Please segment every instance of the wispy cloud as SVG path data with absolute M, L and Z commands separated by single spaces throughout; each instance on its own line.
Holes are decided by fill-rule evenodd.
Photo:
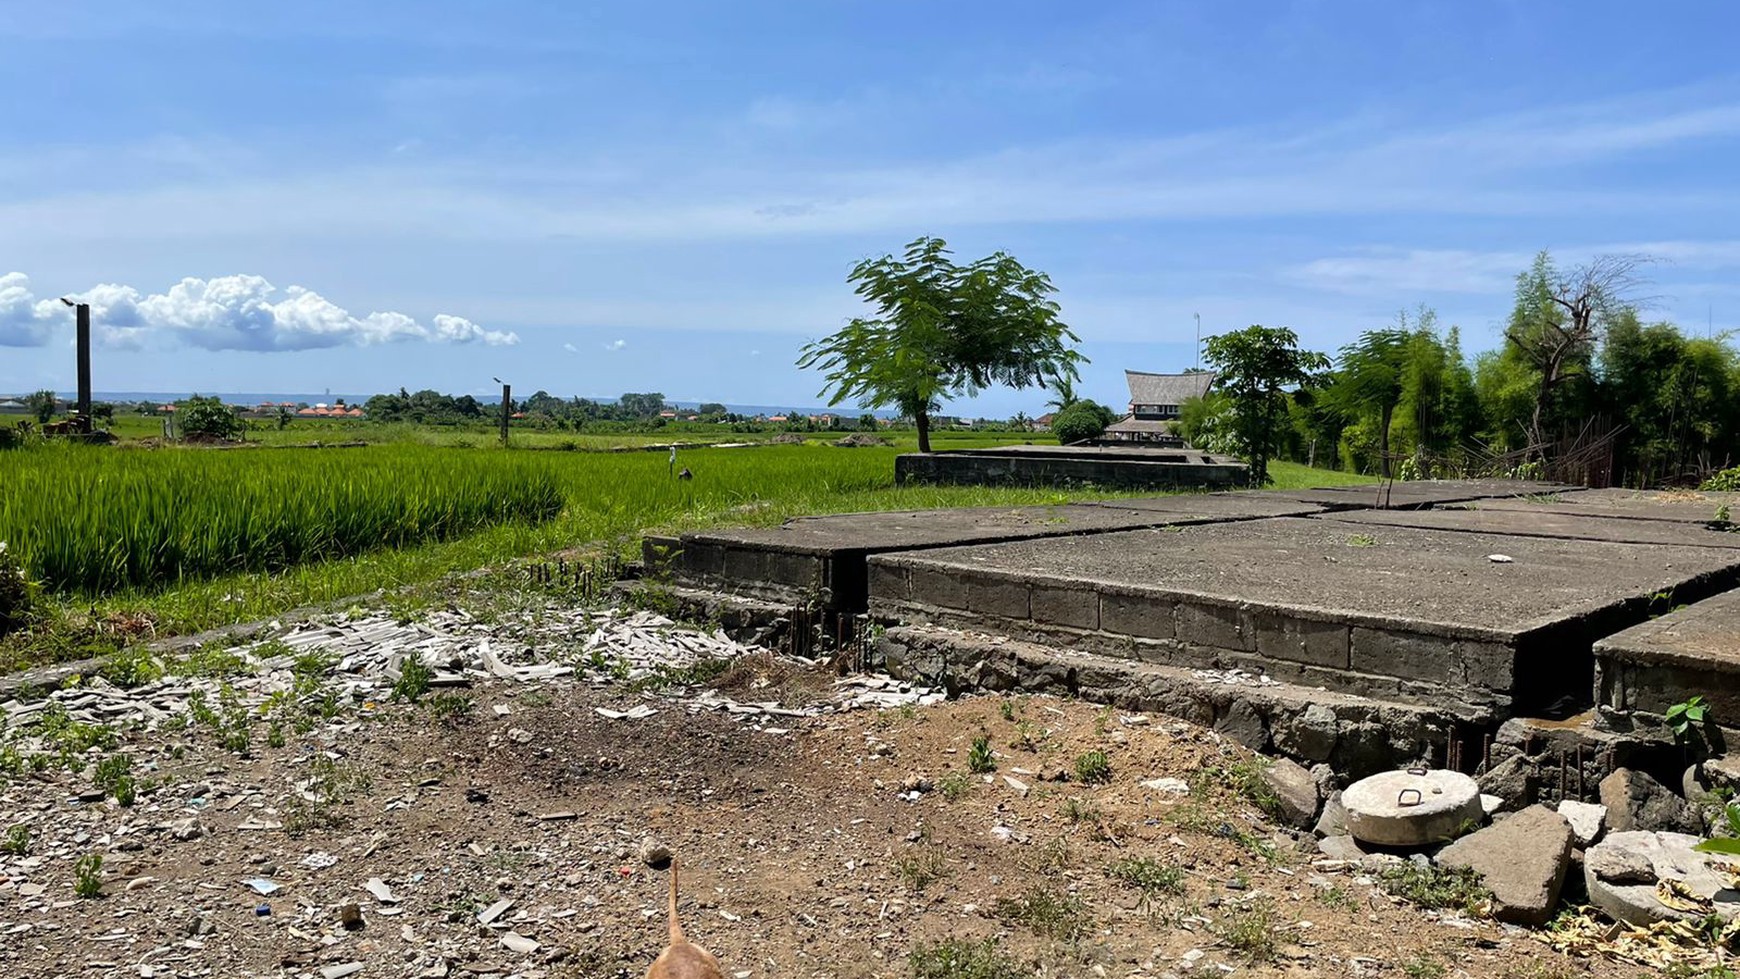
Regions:
M 343 170 L 288 179 L 238 177 L 124 193 L 47 195 L 0 205 L 0 243 L 88 237 L 218 237 L 247 225 L 255 235 L 404 236 L 434 234 L 445 238 L 596 241 L 709 241 L 778 236 L 905 232 L 914 227 L 1366 215 L 1503 215 L 1508 217 L 1740 207 L 1732 185 L 1688 186 L 1677 190 L 1552 179 L 1561 170 L 1667 147 L 1740 136 L 1740 102 L 1713 103 L 1671 95 L 1484 118 L 1442 127 L 1399 128 L 1383 119 L 1358 118 L 1312 127 L 1204 131 L 1167 139 L 1104 139 L 1015 146 L 999 152 L 867 168 L 845 161 L 773 158 L 696 163 L 668 145 L 644 150 L 640 165 L 602 169 L 548 160 L 537 175 L 491 180 L 487 164 Z M 786 111 L 775 106 L 760 111 L 776 119 Z
M 607 351 L 614 352 L 623 350 L 627 345 L 625 340 L 617 339 L 603 344 L 603 348 Z

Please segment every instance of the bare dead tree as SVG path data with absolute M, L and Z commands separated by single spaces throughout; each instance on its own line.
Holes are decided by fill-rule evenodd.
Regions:
M 1602 255 L 1562 273 L 1555 268 L 1543 251 L 1531 269 L 1519 276 L 1517 310 L 1504 336 L 1539 370 L 1540 378 L 1527 439 L 1532 445 L 1545 446 L 1551 442 L 1544 429 L 1555 395 L 1595 346 L 1610 319 L 1622 311 L 1646 306 L 1652 298 L 1634 295 L 1647 281 L 1638 270 L 1655 259 L 1640 255 Z

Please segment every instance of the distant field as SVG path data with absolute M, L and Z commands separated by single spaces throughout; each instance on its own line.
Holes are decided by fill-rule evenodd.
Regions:
M 58 445 L 0 455 L 0 539 L 10 539 L 71 612 L 144 613 L 161 632 L 185 632 L 272 616 L 285 610 L 408 585 L 533 555 L 630 553 L 642 532 L 726 525 L 769 525 L 793 515 L 931 507 L 1008 506 L 1133 495 L 1097 490 L 893 486 L 893 458 L 912 445 L 847 449 L 816 440 L 805 444 L 680 450 L 678 464 L 694 474 L 692 481 L 674 480 L 665 452 L 560 452 L 397 444 L 323 450 L 95 447 Z M 1272 474 L 1282 488 L 1367 482 L 1364 478 L 1276 462 Z M 938 437 L 938 447 L 1009 443 L 1010 437 Z M 0 647 L 0 668 L 44 655 Z
M 489 447 L 499 445 L 499 431 L 493 424 L 445 425 L 422 425 L 405 422 L 378 422 L 365 419 L 297 419 L 281 430 L 271 421 L 250 420 L 245 442 L 274 446 L 367 442 L 371 444 L 412 444 L 453 447 Z M 729 426 L 679 422 L 651 432 L 618 432 L 612 423 L 599 424 L 595 430 L 566 431 L 517 426 L 510 430 L 511 444 L 517 448 L 594 451 L 680 443 L 766 442 L 783 433 L 775 432 L 733 432 Z M 1056 444 L 1050 432 L 991 432 L 945 429 L 931 434 L 936 448 L 1033 442 Z M 120 414 L 108 429 L 123 441 L 159 438 L 163 429 L 161 418 Z M 828 441 L 856 433 L 845 431 L 798 433 L 807 440 Z M 881 434 L 901 444 L 916 445 L 916 433 L 897 430 Z

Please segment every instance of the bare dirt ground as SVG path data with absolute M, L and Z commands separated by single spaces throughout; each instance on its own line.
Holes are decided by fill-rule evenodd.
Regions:
M 1086 702 L 977 698 L 937 705 L 788 719 L 689 711 L 681 700 L 557 681 L 545 684 L 485 683 L 470 689 L 471 712 L 381 703 L 244 759 L 199 729 L 127 737 L 136 776 L 162 782 L 129 808 L 91 798 L 91 773 L 52 772 L 0 784 L 0 824 L 30 828 L 24 855 L 0 855 L 0 976 L 455 976 L 640 977 L 664 942 L 666 873 L 642 861 L 643 838 L 667 845 L 681 860 L 684 926 L 738 978 L 787 977 L 1268 975 L 1549 977 L 1645 975 L 1629 966 L 1564 958 L 1527 932 L 1399 902 L 1354 870 L 1318 865 L 1315 848 L 1273 828 L 1223 777 L 1251 756 L 1210 732 L 1157 717 L 1131 724 Z M 100 896 L 76 896 L 77 859 L 100 854 Z M 1075 759 L 1103 750 L 1110 782 L 1082 784 Z M 972 743 L 985 735 L 994 753 L 995 773 L 968 773 Z M 1196 780 L 1194 794 L 1158 791 L 1139 783 L 1162 777 Z M 608 719 L 594 708 L 656 707 L 651 717 Z M 951 938 L 960 944 L 969 960 L 950 967 L 936 947 Z M 259 877 L 277 888 L 262 896 L 243 883 Z M 487 927 L 478 915 L 509 901 Z M 349 903 L 362 920 L 343 925 Z

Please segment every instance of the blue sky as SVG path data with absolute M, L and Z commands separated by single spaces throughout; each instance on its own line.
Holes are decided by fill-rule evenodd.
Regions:
M 1731 57 L 1740 8 L 1720 3 L 1476 2 L 1414 3 L 623 3 L 0 3 L 0 391 L 71 387 L 70 318 L 50 300 L 85 295 L 100 309 L 99 390 L 240 391 L 492 390 L 490 376 L 568 396 L 654 390 L 685 400 L 814 405 L 820 379 L 793 367 L 798 347 L 861 312 L 844 279 L 853 262 L 926 234 L 944 236 L 965 259 L 1001 248 L 1051 275 L 1088 356 L 1084 392 L 1112 404 L 1125 398 L 1120 370 L 1188 367 L 1197 312 L 1205 334 L 1254 323 L 1293 326 L 1310 346 L 1328 350 L 1422 302 L 1462 328 L 1470 351 L 1495 345 L 1515 274 L 1543 246 L 1568 263 L 1608 250 L 1653 253 L 1654 315 L 1700 329 L 1740 327 L 1740 74 Z M 995 391 L 950 410 L 993 415 L 1042 410 L 1044 393 Z

